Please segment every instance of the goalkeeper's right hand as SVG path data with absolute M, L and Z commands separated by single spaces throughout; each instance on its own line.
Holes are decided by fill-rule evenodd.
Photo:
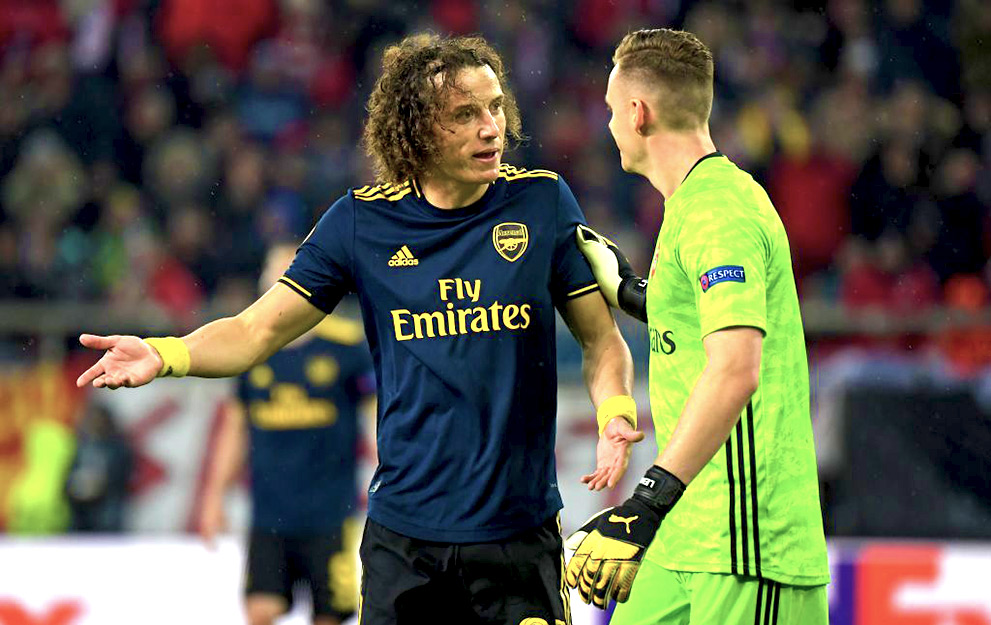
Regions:
M 613 307 L 622 309 L 630 315 L 646 323 L 647 319 L 646 308 L 646 292 L 647 280 L 636 275 L 628 261 L 619 248 L 611 241 L 584 225 L 578 225 L 576 231 L 577 245 L 591 266 L 595 278 L 607 302 Z
M 575 551 L 565 570 L 565 581 L 567 585 L 578 590 L 580 597 L 587 602 L 606 610 L 611 599 L 621 602 L 627 601 L 642 560 L 662 521 L 680 498 L 686 486 L 678 477 L 659 466 L 653 465 L 648 470 L 635 489 L 632 497 L 619 506 L 605 509 L 590 519 L 567 539 L 565 547 Z

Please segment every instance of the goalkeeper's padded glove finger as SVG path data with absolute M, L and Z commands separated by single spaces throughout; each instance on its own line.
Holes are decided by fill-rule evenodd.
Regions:
M 568 585 L 576 588 L 582 600 L 604 609 L 610 600 L 620 595 L 628 596 L 628 589 L 623 586 L 631 586 L 647 547 L 650 543 L 661 521 L 660 516 L 641 501 L 631 498 L 620 506 L 603 512 L 593 518 L 585 536 L 578 546 L 566 569 L 565 580 Z M 574 544 L 574 534 L 569 540 L 569 544 Z
M 646 289 L 647 281 L 636 275 L 626 257 L 615 243 L 586 226 L 578 224 L 576 231 L 576 237 L 579 249 L 587 259 L 602 293 L 610 306 L 621 309 L 636 318 L 646 323 Z
M 575 551 L 566 568 L 565 579 L 567 585 L 577 589 L 582 600 L 605 610 L 610 599 L 622 602 L 627 600 L 644 555 L 664 517 L 681 496 L 685 486 L 677 477 L 657 466 L 652 466 L 641 480 L 632 497 L 618 507 L 605 509 L 591 518 L 567 539 L 566 546 Z
M 578 225 L 576 233 L 578 247 L 588 261 L 594 276 L 607 302 L 612 307 L 619 308 L 618 297 L 619 287 L 623 278 L 620 272 L 620 265 L 618 257 L 609 246 L 606 239 L 591 229 L 582 225 Z

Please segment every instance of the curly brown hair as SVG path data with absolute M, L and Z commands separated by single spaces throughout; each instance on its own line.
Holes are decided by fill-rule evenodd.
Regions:
M 693 33 L 665 28 L 639 30 L 626 35 L 615 50 L 613 61 L 619 72 L 651 85 L 662 87 L 658 94 L 663 104 L 659 107 L 661 123 L 671 130 L 689 130 L 706 124 L 712 108 L 714 70 L 713 57 L 709 49 Z
M 503 63 L 498 53 L 481 37 L 444 38 L 431 34 L 421 34 L 408 37 L 385 50 L 382 63 L 382 74 L 376 83 L 367 103 L 368 114 L 363 133 L 363 143 L 366 151 L 373 160 L 377 176 L 381 181 L 396 184 L 419 176 L 426 171 L 438 153 L 434 124 L 438 122 L 450 91 L 460 89 L 457 83 L 458 73 L 465 68 L 489 66 L 497 77 L 504 96 L 503 108 L 506 118 L 506 136 L 516 145 L 524 139 L 519 109 L 507 84 Z

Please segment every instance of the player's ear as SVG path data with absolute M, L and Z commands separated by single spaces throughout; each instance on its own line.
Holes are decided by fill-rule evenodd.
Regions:
M 645 101 L 641 99 L 636 98 L 631 100 L 631 114 L 634 130 L 638 135 L 643 136 L 647 134 L 650 113 Z

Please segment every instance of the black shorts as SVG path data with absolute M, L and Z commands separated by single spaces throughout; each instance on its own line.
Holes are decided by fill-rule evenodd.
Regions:
M 558 518 L 554 516 L 540 526 L 503 541 L 490 543 L 452 544 L 418 540 L 396 533 L 371 520 L 367 520 L 360 548 L 362 571 L 360 615 L 359 622 L 363 625 L 474 625 L 570 625 L 570 604 L 563 578 L 564 556 Z
M 342 539 L 342 532 L 296 537 L 285 536 L 273 532 L 255 530 L 250 536 L 245 594 L 249 597 L 254 594 L 267 594 L 281 596 L 287 601 L 287 607 L 292 605 L 294 588 L 305 587 L 312 598 L 314 616 L 333 616 L 342 621 L 351 616 L 357 608 L 357 577 L 355 552 L 344 548 L 348 541 Z

